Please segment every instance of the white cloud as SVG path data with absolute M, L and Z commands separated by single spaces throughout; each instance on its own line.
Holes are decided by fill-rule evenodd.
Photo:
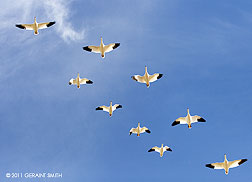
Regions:
M 61 34 L 62 38 L 66 41 L 70 40 L 74 41 L 83 39 L 84 35 L 84 30 L 83 30 L 80 32 L 75 31 L 72 26 L 70 22 L 67 21 L 69 16 L 69 11 L 67 7 L 68 7 L 69 1 L 63 0 L 45 0 L 44 3 L 47 15 L 54 16 L 54 17 L 57 22 L 57 31 Z

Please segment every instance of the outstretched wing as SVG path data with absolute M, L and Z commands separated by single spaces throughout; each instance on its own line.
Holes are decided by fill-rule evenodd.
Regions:
M 192 120 L 191 123 L 201 122 L 205 122 L 207 121 L 203 118 L 199 116 L 195 115 L 196 116 L 192 116 Z
M 212 163 L 210 164 L 206 164 L 206 168 L 207 167 L 215 169 L 224 169 L 224 163 Z
M 172 151 L 172 149 L 170 147 L 166 146 L 164 147 L 165 151 Z
M 113 50 L 114 49 L 115 49 L 120 46 L 120 43 L 114 43 L 104 46 L 104 52 L 109 52 Z
M 229 168 L 232 168 L 237 167 L 243 163 L 247 161 L 247 159 L 242 159 L 238 160 L 230 161 L 227 163 L 229 164 Z
M 93 82 L 91 80 L 84 78 L 82 79 L 80 79 L 80 84 L 92 84 Z
M 137 129 L 136 128 L 132 128 L 130 131 L 129 135 L 131 135 L 133 133 L 137 133 Z
M 38 25 L 38 29 L 44 29 L 49 27 L 55 24 L 56 23 L 54 20 L 54 22 L 40 23 Z
M 143 127 L 140 129 L 140 133 L 145 133 L 143 132 L 151 133 L 149 129 L 145 127 Z
M 16 27 L 23 29 L 29 30 L 33 30 L 33 28 L 34 24 L 16 24 Z
M 69 85 L 73 85 L 71 84 L 76 85 L 77 83 L 76 79 L 73 79 L 73 78 L 69 81 Z
M 177 119 L 172 123 L 172 127 L 173 126 L 180 124 L 187 124 L 186 117 L 181 117 Z
M 122 105 L 118 104 L 114 104 L 116 105 L 112 106 L 112 111 L 113 111 L 119 108 L 122 108 Z
M 156 74 L 150 75 L 149 78 L 149 82 L 153 82 L 159 79 L 163 76 L 163 74 L 157 73 Z
M 138 82 L 142 83 L 146 83 L 144 76 L 137 75 L 133 75 L 135 76 L 132 76 L 132 79 Z
M 160 148 L 156 146 L 147 151 L 150 152 L 155 151 L 160 153 Z
M 108 112 L 109 112 L 109 107 L 105 106 L 100 106 L 95 109 L 97 110 L 102 110 Z
M 85 46 L 87 47 L 83 47 L 83 51 L 84 50 L 91 52 L 97 53 L 101 53 L 100 48 L 101 47 L 95 46 Z

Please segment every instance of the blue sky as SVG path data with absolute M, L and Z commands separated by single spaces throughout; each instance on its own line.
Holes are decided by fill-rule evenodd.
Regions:
M 1 22 L 0 29 L 1 56 L 0 71 L 0 162 L 0 181 L 23 182 L 35 181 L 39 182 L 45 179 L 5 179 L 5 172 L 63 172 L 63 179 L 47 179 L 47 181 L 65 182 L 94 181 L 140 181 L 166 180 L 182 182 L 187 181 L 247 181 L 252 178 L 251 169 L 252 150 L 251 145 L 252 136 L 251 132 L 252 126 L 250 119 L 252 104 L 252 88 L 250 79 L 252 75 L 251 51 L 252 43 L 252 21 L 251 2 L 247 0 L 241 1 L 225 0 L 221 1 L 179 0 L 99 1 L 68 1 L 64 0 L 50 1 L 21 0 L 15 2 L 9 0 L 0 2 L 3 9 L 0 13 Z M 99 45 L 101 35 L 105 43 L 120 42 L 121 46 L 102 59 L 100 55 L 84 52 L 81 47 L 88 45 Z M 224 161 L 224 153 L 230 161 L 247 157 L 248 161 L 238 168 L 231 169 L 227 177 L 223 170 L 214 170 L 204 167 L 207 163 Z M 34 15 L 39 23 L 56 20 L 55 26 L 41 31 L 38 36 L 34 36 L 32 31 L 25 31 L 14 27 L 18 23 L 32 23 Z M 148 66 L 149 73 L 164 73 L 163 77 L 148 88 L 144 85 L 131 80 L 133 74 L 144 74 L 144 65 Z M 183 124 L 172 128 L 171 123 L 179 117 L 185 116 L 188 106 L 192 115 L 199 115 L 205 118 L 208 122 L 194 124 L 190 130 Z M 78 71 L 81 77 L 92 79 L 94 85 L 84 85 L 79 89 L 68 85 L 68 81 L 77 75 Z M 111 118 L 104 112 L 94 110 L 97 106 L 108 105 L 110 101 L 121 104 L 123 108 L 114 112 Z M 150 129 L 152 134 L 144 134 L 139 137 L 127 135 L 130 129 L 137 126 L 138 121 Z M 161 159 L 158 153 L 147 153 L 152 146 L 160 146 L 162 143 L 172 148 L 174 152 L 167 152 Z

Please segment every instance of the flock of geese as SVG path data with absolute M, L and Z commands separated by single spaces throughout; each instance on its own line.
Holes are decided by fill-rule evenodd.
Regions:
M 217 169 L 225 169 L 225 174 L 229 174 L 229 169 L 236 167 L 247 161 L 247 159 L 241 159 L 232 161 L 228 161 L 225 153 L 224 158 L 224 162 L 206 164 L 206 167 Z M 87 46 L 83 47 L 83 50 L 87 51 L 101 54 L 101 58 L 105 58 L 105 53 L 110 52 L 120 46 L 120 43 L 112 43 L 105 46 L 101 37 L 100 46 Z M 132 79 L 140 83 L 146 84 L 147 88 L 150 86 L 150 83 L 154 82 L 161 78 L 164 74 L 157 73 L 150 75 L 147 70 L 147 68 L 145 65 L 145 72 L 143 76 L 137 75 L 132 76 Z M 27 30 L 33 30 L 35 35 L 39 34 L 38 30 L 47 28 L 55 24 L 57 22 L 37 23 L 35 16 L 33 24 L 16 24 L 16 27 Z M 189 108 L 187 108 L 187 117 L 181 117 L 175 120 L 171 125 L 174 126 L 180 124 L 187 124 L 190 129 L 192 123 L 202 122 L 206 122 L 206 120 L 200 116 L 194 115 L 196 116 L 191 116 L 189 112 Z M 77 88 L 80 88 L 80 85 L 85 84 L 92 84 L 93 82 L 86 78 L 80 78 L 79 74 L 78 72 L 77 78 L 73 78 L 69 81 L 69 85 L 77 85 Z M 113 112 L 117 109 L 122 108 L 122 105 L 118 104 L 113 105 L 111 101 L 109 106 L 100 106 L 95 109 L 98 110 L 102 110 L 108 112 L 111 117 Z M 138 137 L 142 133 L 152 133 L 147 127 L 141 127 L 139 122 L 137 127 L 130 130 L 129 135 L 133 134 L 137 134 Z M 160 148 L 156 146 L 148 150 L 148 152 L 156 151 L 156 152 L 160 153 L 160 157 L 162 157 L 165 151 L 172 151 L 171 148 L 162 144 Z

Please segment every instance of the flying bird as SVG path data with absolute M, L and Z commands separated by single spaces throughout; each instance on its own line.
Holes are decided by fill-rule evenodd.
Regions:
M 224 156 L 225 158 L 224 162 L 220 163 L 216 163 L 206 164 L 206 168 L 207 167 L 215 169 L 224 169 L 225 171 L 226 176 L 229 172 L 229 169 L 232 168 L 237 167 L 243 163 L 247 161 L 247 159 L 243 159 L 231 161 L 228 161 L 226 157 L 226 153 Z
M 113 43 L 106 45 L 103 44 L 103 40 L 101 36 L 101 41 L 100 46 L 89 46 L 83 47 L 83 50 L 90 51 L 88 52 L 100 53 L 103 59 L 105 57 L 105 53 L 109 52 L 115 49 L 120 46 L 120 43 Z
M 151 133 L 149 129 L 145 127 L 140 128 L 142 127 L 140 127 L 140 123 L 138 123 L 138 127 L 136 128 L 132 128 L 130 131 L 129 135 L 133 134 L 131 133 L 137 134 L 137 136 L 140 136 L 140 133 L 145 133 L 143 132 Z
M 187 116 L 185 117 L 181 117 L 175 120 L 172 124 L 172 126 L 174 126 L 180 124 L 187 124 L 189 129 L 190 127 L 191 129 L 191 125 L 192 123 L 201 122 L 206 122 L 206 120 L 199 116 L 195 115 L 196 116 L 191 116 L 189 112 L 189 108 L 187 108 Z
M 150 152 L 155 151 L 160 153 L 160 157 L 162 157 L 164 152 L 167 151 L 172 151 L 171 148 L 170 148 L 167 146 L 163 147 L 163 143 L 160 148 L 156 146 L 152 148 L 149 150 L 147 151 Z
M 37 35 L 39 34 L 38 30 L 40 29 L 44 29 L 49 27 L 55 24 L 56 23 L 55 21 L 51 22 L 43 23 L 37 23 L 36 18 L 35 16 L 34 19 L 34 23 L 32 24 L 16 24 L 16 27 L 23 29 L 30 30 L 34 30 L 34 34 Z
M 149 87 L 151 82 L 153 82 L 159 79 L 164 75 L 159 73 L 152 74 L 154 75 L 149 75 L 147 70 L 147 66 L 145 66 L 145 74 L 143 76 L 137 75 L 132 76 L 132 79 L 136 81 L 141 83 L 145 83 L 147 87 Z
M 77 88 L 80 88 L 80 85 L 83 84 L 90 84 L 94 83 L 90 80 L 85 78 L 80 78 L 79 73 L 78 74 L 76 79 L 73 78 L 69 81 L 69 85 L 77 85 Z
M 118 104 L 112 105 L 112 100 L 110 103 L 110 107 L 109 105 L 108 107 L 103 105 L 104 106 L 100 106 L 95 109 L 98 110 L 102 110 L 110 113 L 109 114 L 111 117 L 113 112 L 114 111 L 119 108 L 123 108 L 121 107 L 123 106 Z

